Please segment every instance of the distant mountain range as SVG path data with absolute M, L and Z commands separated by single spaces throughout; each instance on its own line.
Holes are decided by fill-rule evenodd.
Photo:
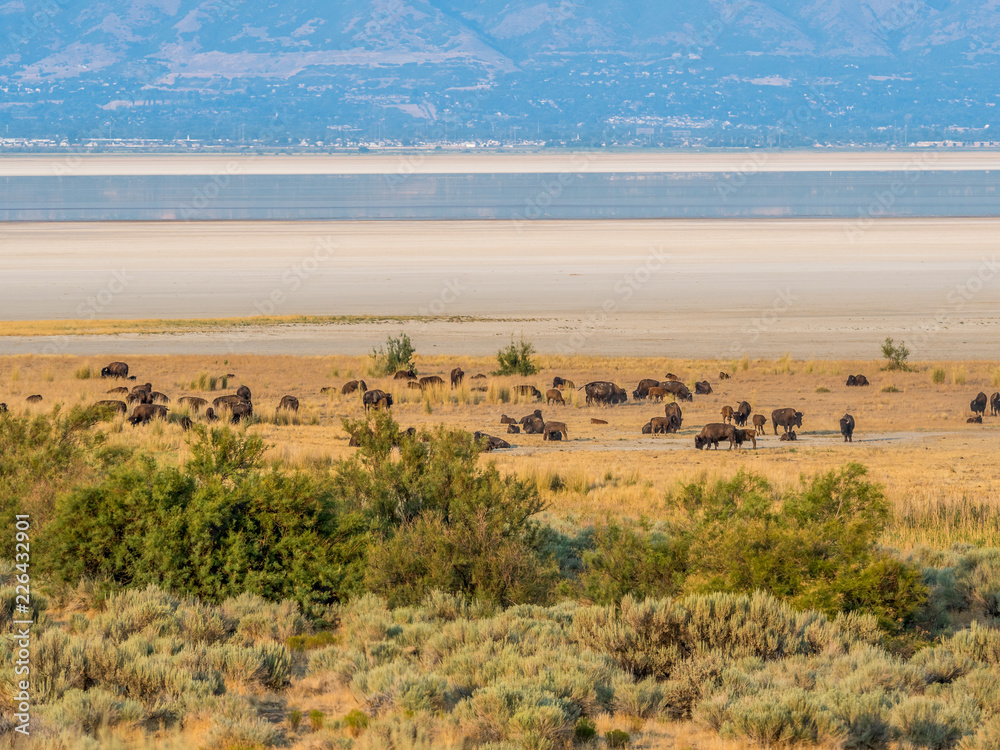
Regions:
M 80 140 L 134 138 L 357 145 L 376 142 L 536 141 L 589 144 L 728 145 L 859 143 L 893 144 L 918 140 L 988 141 L 996 116 L 1000 35 L 1000 3 L 995 0 L 837 0 L 791 1 L 553 0 L 359 0 L 276 2 L 261 0 L 0 1 L 0 137 Z

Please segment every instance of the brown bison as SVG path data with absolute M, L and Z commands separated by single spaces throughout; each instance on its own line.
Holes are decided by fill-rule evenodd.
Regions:
M 518 422 L 518 424 L 524 424 L 529 421 L 536 418 L 538 419 L 542 419 L 542 413 L 540 409 L 535 409 L 532 413 L 521 418 Z
M 561 391 L 558 389 L 552 388 L 554 389 L 549 389 L 546 393 L 546 399 L 548 404 L 555 402 L 559 404 L 565 404 Z
M 652 422 L 647 422 L 641 429 L 641 434 L 652 434 Z
M 728 440 L 730 444 L 730 451 L 736 443 L 736 428 L 731 425 L 720 423 L 711 423 L 704 426 L 698 436 L 695 437 L 695 447 L 700 450 L 706 448 L 710 445 L 717 450 L 720 441 Z
M 130 404 L 149 404 L 153 403 L 152 391 L 142 388 L 133 390 L 126 398 L 126 401 Z
M 636 388 L 633 392 L 633 398 L 637 400 L 642 400 L 647 398 L 648 391 L 650 388 L 660 386 L 659 381 L 649 378 L 640 380 Z
M 750 429 L 736 429 L 735 432 L 736 443 L 737 447 L 742 447 L 743 443 L 749 440 L 751 443 L 753 448 L 756 449 L 756 430 Z
M 721 380 L 725 380 L 730 379 L 730 375 L 724 372 L 725 371 L 720 371 L 719 374 L 719 379 Z
M 500 420 L 500 424 L 516 425 L 517 421 L 510 417 L 506 415 L 502 415 Z
M 759 435 L 763 435 L 764 429 L 766 426 L 767 420 L 764 415 L 757 414 L 752 417 L 752 422 L 756 431 Z
M 991 412 L 991 416 L 995 416 L 1000 413 L 1000 392 L 995 392 L 990 399 Z
M 668 417 L 652 417 L 648 423 L 651 429 L 649 434 L 665 434 L 677 431 L 673 428 L 674 423 L 672 418 Z
M 185 416 L 178 421 L 183 431 L 189 431 L 193 425 L 192 421 L 189 417 Z
M 527 420 L 521 422 L 521 427 L 524 434 L 543 434 L 545 424 L 541 417 L 531 416 L 525 419 Z
M 568 439 L 568 431 L 566 423 L 554 421 L 544 422 L 543 429 L 543 440 L 548 440 L 553 433 L 561 433 L 562 439 Z
M 127 395 L 130 391 L 130 389 L 124 386 L 120 386 L 108 390 L 107 393 L 108 394 Z
M 8 408 L 6 403 L 0 403 L 0 413 L 8 412 Z
M 407 370 L 401 370 L 394 373 L 393 379 L 399 380 L 403 379 L 408 380 L 414 380 L 418 377 L 412 368 Z
M 363 403 L 366 414 L 372 408 L 390 408 L 393 404 L 393 400 L 392 395 L 378 389 L 366 391 L 363 396 Z
M 708 395 L 714 392 L 711 386 L 708 381 L 702 381 L 695 382 L 695 395 Z
M 975 414 L 985 414 L 985 412 L 988 402 L 987 396 L 983 392 L 979 392 L 977 396 L 972 401 L 970 404 L 971 411 Z
M 246 385 L 241 385 L 236 391 L 236 395 L 246 401 L 252 401 L 252 397 L 251 390 Z
M 342 396 L 359 391 L 363 393 L 367 391 L 367 384 L 362 380 L 351 380 L 344 384 L 341 389 Z
M 679 379 L 675 374 L 667 372 L 664 377 L 664 380 L 669 381 L 678 381 Z
M 693 401 L 693 395 L 686 385 L 680 381 L 675 380 L 662 381 L 660 385 L 674 395 L 679 400 Z
M 426 376 L 419 379 L 419 384 L 422 389 L 443 385 L 445 380 L 439 376 L 434 375 L 430 376 Z
M 661 402 L 670 393 L 667 389 L 660 386 L 655 386 L 648 389 L 646 397 L 653 400 L 655 402 Z
M 128 377 L 129 367 L 125 362 L 113 362 L 101 369 L 101 378 L 119 378 L 124 379 Z
M 140 424 L 146 424 L 152 419 L 167 419 L 167 408 L 161 405 L 145 404 L 139 404 L 134 409 L 132 415 L 128 420 L 133 426 Z
M 586 402 L 588 406 L 595 402 L 602 405 L 614 405 L 622 403 L 626 403 L 628 398 L 625 390 L 619 386 L 608 381 L 594 381 L 576 390 L 584 389 L 586 394 Z
M 591 418 L 590 422 L 592 423 L 590 424 L 601 425 L 605 425 L 609 423 L 605 420 L 595 418 Z
M 673 427 L 672 432 L 676 432 L 681 428 L 683 416 L 681 408 L 676 402 L 666 404 L 664 408 L 665 417 L 671 420 Z
M 512 447 L 508 442 L 500 438 L 477 431 L 473 436 L 476 443 L 482 445 L 484 451 L 489 452 L 500 449 L 506 449 Z
M 463 370 L 458 366 L 451 371 L 450 376 L 451 386 L 453 390 L 455 388 L 461 384 L 465 374 Z
M 472 376 L 471 377 L 472 380 L 483 380 L 487 379 L 487 375 L 480 373 Z
M 869 386 L 870 384 L 866 376 L 858 374 L 860 375 L 850 375 L 847 379 L 846 386 Z
M 841 434 L 844 436 L 844 442 L 853 442 L 852 436 L 855 428 L 855 420 L 853 416 L 848 413 L 843 416 L 839 421 Z
M 422 387 L 419 382 L 415 380 L 410 380 L 412 381 L 407 381 L 407 388 L 413 390 L 422 390 Z
M 153 403 L 169 403 L 170 401 L 169 397 L 162 393 L 157 391 L 151 391 L 150 394 Z
M 230 416 L 232 424 L 237 424 L 243 420 L 252 418 L 253 414 L 253 409 L 251 401 L 241 401 L 241 402 L 234 404 L 230 407 Z
M 779 439 L 781 441 L 797 441 L 797 436 L 794 430 L 790 430 L 782 434 Z
M 213 407 L 208 407 L 205 414 L 206 420 L 210 422 L 218 421 L 218 416 L 217 416 Z
M 208 406 L 208 402 L 205 398 L 186 396 L 178 399 L 178 405 L 190 407 L 196 414 L 202 409 Z
M 803 414 L 792 408 L 783 408 L 772 411 L 771 419 L 774 429 L 774 434 L 777 434 L 777 428 L 780 424 L 787 434 L 793 426 L 801 428 Z
M 515 424 L 508 424 L 507 432 L 510 434 L 520 434 L 520 427 Z
M 297 412 L 299 408 L 299 399 L 290 395 L 284 395 L 281 399 L 277 408 L 279 410 L 283 409 Z
M 320 390 L 320 395 L 333 393 L 336 389 L 334 387 L 330 386 L 325 386 L 327 387 L 322 387 Z
M 43 399 L 42 395 L 38 394 L 34 394 L 26 398 L 26 402 L 31 403 L 37 403 L 42 401 Z
M 746 425 L 752 411 L 752 408 L 749 403 L 745 401 L 742 401 L 735 410 L 733 418 L 736 426 L 743 427 Z
M 94 407 L 118 413 L 125 414 L 128 408 L 125 402 L 117 400 L 103 400 L 95 402 Z
M 535 387 L 531 385 L 516 385 L 514 388 L 514 392 L 522 396 L 528 396 L 535 400 L 540 400 L 542 397 L 542 393 Z
M 223 407 L 231 408 L 236 405 L 246 401 L 239 396 L 230 394 L 218 397 L 213 400 L 213 407 L 217 410 Z
M 733 419 L 735 414 L 735 410 L 730 406 L 727 405 L 722 407 L 721 411 L 721 415 L 725 423 L 730 423 Z
M 974 423 L 981 424 L 983 421 L 983 415 L 976 415 L 972 417 L 970 417 L 965 421 L 968 423 Z
M 565 379 L 556 375 L 553 379 L 552 388 L 569 389 L 575 389 L 575 384 L 573 381 Z

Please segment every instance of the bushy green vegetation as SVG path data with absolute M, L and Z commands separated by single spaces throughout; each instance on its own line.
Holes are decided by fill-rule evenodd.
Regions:
M 398 370 L 416 370 L 412 359 L 416 352 L 408 335 L 404 332 L 397 337 L 388 336 L 385 346 L 372 349 L 371 356 L 372 360 L 371 371 L 373 376 L 382 377 L 394 374 Z
M 887 337 L 882 345 L 882 354 L 886 361 L 883 369 L 891 371 L 909 371 L 908 358 L 910 354 L 910 350 L 905 346 L 905 342 L 900 341 L 898 345 L 894 343 L 893 338 Z
M 529 376 L 538 373 L 537 366 L 532 362 L 531 357 L 535 352 L 533 345 L 521 339 L 517 342 L 512 341 L 508 346 L 501 349 L 497 352 L 498 369 L 491 374 L 498 376 L 505 376 L 516 375 Z

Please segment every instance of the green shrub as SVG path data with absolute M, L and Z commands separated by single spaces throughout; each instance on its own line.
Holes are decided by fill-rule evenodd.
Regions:
M 892 338 L 887 337 L 882 346 L 882 354 L 886 361 L 884 369 L 892 371 L 907 371 L 911 369 L 907 363 L 910 352 L 903 341 L 895 346 Z
M 965 385 L 967 380 L 967 372 L 964 367 L 960 367 L 952 370 L 952 383 L 955 385 Z
M 822 386 L 820 386 L 816 388 L 815 392 L 818 394 L 826 393 L 830 393 L 831 392 L 829 388 Z
M 631 741 L 631 736 L 624 731 L 615 729 L 609 731 L 605 734 L 605 738 L 608 748 L 623 748 L 628 746 Z
M 309 712 L 308 717 L 310 727 L 314 732 L 322 729 L 325 721 L 325 714 L 318 709 L 314 709 Z
M 650 533 L 647 525 L 637 527 L 617 521 L 609 517 L 604 524 L 596 526 L 590 541 L 592 546 L 582 554 L 583 570 L 580 581 L 585 596 L 596 603 L 605 604 L 616 602 L 626 595 L 639 596 L 665 596 L 677 593 L 683 585 L 683 561 L 676 559 L 684 551 L 661 535 Z
M 89 366 L 78 368 L 74 374 L 76 379 L 85 380 L 95 377 L 94 370 Z
M 596 737 L 597 733 L 596 725 L 592 719 L 584 717 L 578 720 L 574 728 L 574 740 L 577 742 L 588 742 Z
M 902 392 L 898 388 L 891 384 L 883 387 L 880 392 L 883 393 L 897 393 Z
M 946 371 L 942 368 L 938 367 L 933 370 L 932 375 L 932 383 L 939 385 L 944 383 L 946 378 Z
M 498 376 L 507 376 L 514 375 L 529 376 L 538 373 L 536 365 L 532 362 L 531 357 L 535 352 L 533 345 L 521 339 L 517 344 L 512 340 L 508 346 L 499 350 L 497 354 L 498 369 L 491 374 Z
M 912 747 L 930 748 L 934 750 L 946 750 L 954 747 L 963 736 L 962 728 L 958 724 L 951 708 L 942 702 L 917 695 L 901 703 L 892 712 L 893 724 L 901 740 Z
M 416 371 L 413 362 L 415 350 L 409 337 L 406 333 L 402 333 L 397 337 L 389 336 L 384 347 L 374 348 L 371 353 L 372 363 L 371 368 L 372 374 L 376 377 L 382 377 L 391 375 L 400 370 L 407 370 L 412 369 Z
M 348 728 L 351 735 L 356 737 L 369 727 L 369 717 L 364 713 L 358 709 L 354 709 L 344 716 L 343 722 Z
M 293 733 L 297 731 L 301 723 L 303 715 L 300 709 L 293 709 L 288 715 L 288 723 Z
M 778 695 L 770 694 L 749 696 L 731 704 L 728 710 L 727 733 L 740 738 L 745 738 L 766 747 L 807 743 L 816 744 L 820 731 L 816 707 L 803 690 L 791 690 Z

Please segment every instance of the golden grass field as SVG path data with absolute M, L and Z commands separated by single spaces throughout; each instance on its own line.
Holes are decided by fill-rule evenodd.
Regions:
M 466 380 L 459 389 L 410 390 L 400 381 L 368 377 L 369 357 L 229 356 L 125 356 L 133 374 L 172 398 L 195 394 L 211 399 L 245 384 L 252 388 L 255 414 L 265 420 L 247 428 L 260 433 L 271 446 L 269 456 L 295 466 L 327 463 L 352 455 L 340 420 L 364 416 L 360 396 L 339 394 L 342 383 L 358 377 L 395 395 L 394 417 L 403 427 L 479 430 L 511 440 L 513 448 L 486 456 L 504 472 L 534 479 L 548 505 L 547 519 L 581 525 L 608 515 L 664 519 L 673 512 L 665 497 L 683 481 L 728 477 L 743 468 L 762 474 L 778 489 L 796 488 L 801 478 L 856 460 L 866 465 L 892 501 L 896 514 L 882 541 L 903 551 L 921 545 L 942 548 L 958 541 L 1000 547 L 1000 478 L 994 470 L 999 417 L 986 416 L 983 424 L 966 424 L 970 401 L 980 390 L 989 395 L 1000 387 L 1000 367 L 989 361 L 917 362 L 911 372 L 881 372 L 879 361 L 741 360 L 737 361 L 539 356 L 540 372 L 534 376 L 470 381 L 472 374 L 490 372 L 497 364 L 490 358 L 417 356 L 419 375 L 447 375 L 458 364 L 466 371 Z M 640 435 L 641 426 L 652 416 L 663 415 L 663 405 L 644 401 L 609 408 L 585 405 L 582 391 L 566 391 L 566 405 L 534 404 L 525 399 L 502 402 L 502 390 L 524 382 L 545 392 L 556 374 L 581 384 L 607 378 L 631 391 L 642 377 L 662 378 L 669 371 L 688 383 L 707 378 L 716 392 L 682 404 L 685 424 L 678 435 Z M 111 397 L 105 391 L 122 383 L 97 377 L 107 358 L 27 355 L 0 357 L 0 398 L 13 412 L 50 410 L 55 404 L 74 405 Z M 720 407 L 745 400 L 768 418 L 773 408 L 793 406 L 805 414 L 797 443 L 779 442 L 769 427 L 755 449 L 694 451 L 693 437 L 705 423 L 720 421 Z M 188 454 L 187 437 L 176 424 L 160 423 L 134 428 L 120 419 L 111 425 L 112 440 L 139 446 L 166 459 L 183 462 Z M 545 418 L 567 422 L 570 440 L 544 443 L 539 435 L 509 435 L 499 422 L 502 413 L 518 418 L 540 407 Z M 285 394 L 298 396 L 302 405 L 296 417 L 275 420 L 275 406 Z M 837 422 L 847 410 L 858 420 L 853 444 L 844 444 Z M 221 377 L 231 373 L 226 390 L 205 391 L 196 387 L 200 375 Z M 845 387 L 847 374 L 867 374 L 870 387 Z M 932 372 L 944 370 L 944 383 L 932 383 Z M 26 396 L 42 394 L 43 402 L 29 406 Z M 487 384 L 485 393 L 469 389 L 476 382 Z M 732 374 L 731 380 L 719 381 L 720 368 Z M 607 425 L 591 425 L 591 417 L 607 420 Z M 336 387 L 330 395 L 319 394 L 324 386 Z M 88 370 L 96 377 L 80 379 Z

